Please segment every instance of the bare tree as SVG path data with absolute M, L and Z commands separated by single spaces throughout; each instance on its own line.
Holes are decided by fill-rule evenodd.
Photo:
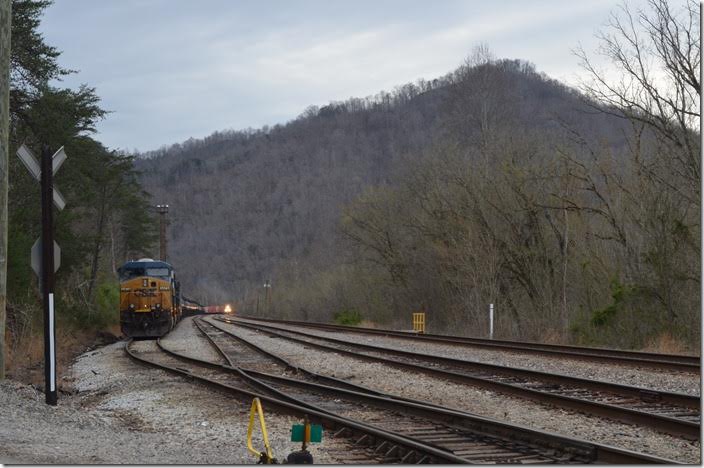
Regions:
M 646 124 L 654 133 L 660 142 L 671 149 L 663 163 L 680 179 L 687 182 L 684 192 L 653 170 L 650 175 L 658 181 L 671 185 L 690 201 L 697 201 L 699 197 L 699 182 L 701 178 L 699 135 L 700 105 L 701 84 L 699 80 L 700 52 L 700 37 L 699 33 L 700 15 L 698 2 L 690 0 L 678 11 L 673 11 L 668 0 L 649 0 L 647 11 L 639 10 L 634 12 L 625 3 L 611 17 L 605 30 L 598 34 L 602 44 L 597 53 L 609 60 L 618 69 L 619 77 L 612 80 L 581 47 L 575 52 L 589 77 L 581 86 L 587 95 L 606 105 L 598 108 L 606 112 Z

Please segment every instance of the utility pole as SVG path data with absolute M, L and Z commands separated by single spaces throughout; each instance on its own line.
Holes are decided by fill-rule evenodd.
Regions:
M 270 312 L 270 297 L 271 285 L 271 281 L 267 279 L 264 284 L 265 292 L 265 313 L 267 316 Z
M 157 211 L 160 215 L 160 260 L 167 262 L 167 246 L 166 229 L 168 222 L 167 216 L 169 209 L 169 205 L 156 205 Z
M 11 14 L 11 0 L 0 0 L 0 380 L 5 379 L 5 358 L 4 354 L 5 346 L 6 300 L 7 268 L 8 202 L 9 142 L 9 103 L 10 69 Z

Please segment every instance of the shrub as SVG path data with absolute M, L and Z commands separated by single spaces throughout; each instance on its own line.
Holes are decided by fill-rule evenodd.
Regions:
M 345 310 L 335 313 L 334 318 L 335 323 L 342 325 L 357 325 L 361 323 L 363 319 L 360 313 L 354 310 Z
M 96 291 L 94 304 L 91 308 L 81 304 L 72 304 L 72 306 L 67 306 L 65 310 L 71 310 L 71 314 L 67 318 L 71 323 L 71 325 L 81 330 L 103 330 L 112 326 L 119 322 L 119 284 L 115 281 L 109 280 L 98 284 Z
M 592 315 L 591 324 L 596 327 L 604 326 L 608 323 L 629 303 L 636 297 L 639 292 L 639 287 L 621 284 L 618 280 L 615 279 L 610 282 L 612 297 L 612 303 L 603 309 L 595 310 Z

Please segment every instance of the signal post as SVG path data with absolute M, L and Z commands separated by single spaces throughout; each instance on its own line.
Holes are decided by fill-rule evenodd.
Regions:
M 57 405 L 56 364 L 55 316 L 54 287 L 55 280 L 54 275 L 60 264 L 60 247 L 54 242 L 53 221 L 53 204 L 61 211 L 65 206 L 65 200 L 58 190 L 54 187 L 53 176 L 67 158 L 62 146 L 53 156 L 48 146 L 44 145 L 42 149 L 40 162 L 26 145 L 22 145 L 17 151 L 17 155 L 34 178 L 40 182 L 41 190 L 41 236 L 34 244 L 31 251 L 31 266 L 39 278 L 39 284 L 43 302 L 44 329 L 45 371 L 45 395 L 46 403 L 50 405 Z
M 53 194 L 53 180 L 52 155 L 46 145 L 42 148 L 41 163 L 41 199 L 42 221 L 42 233 L 41 237 L 42 255 L 41 282 L 42 288 L 44 315 L 45 380 L 45 386 L 46 404 L 57 405 L 56 376 L 55 328 L 54 293 L 54 245 L 53 222 L 53 208 L 52 204 Z

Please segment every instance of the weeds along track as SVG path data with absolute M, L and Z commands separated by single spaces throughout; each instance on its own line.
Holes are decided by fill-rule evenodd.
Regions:
M 488 339 L 472 337 L 451 336 L 369 328 L 300 321 L 265 319 L 253 317 L 241 317 L 251 320 L 325 330 L 332 332 L 341 332 L 392 337 L 417 341 L 504 351 L 512 351 L 527 354 L 535 354 L 561 358 L 600 362 L 645 368 L 656 368 L 695 373 L 700 373 L 700 368 L 701 356 L 667 354 L 620 350 L 616 349 L 547 344 L 530 342 Z
M 318 411 L 359 420 L 363 423 L 413 440 L 418 443 L 436 447 L 454 454 L 469 463 L 632 463 L 643 455 L 508 424 L 440 406 L 396 397 L 338 380 L 322 376 L 301 368 L 296 368 L 282 358 L 260 348 L 253 342 L 242 338 L 210 321 L 196 321 L 197 326 L 229 363 L 234 363 L 257 360 L 251 354 L 257 354 L 275 366 L 267 373 L 244 368 L 239 369 L 264 388 L 273 388 L 293 399 L 299 404 Z M 385 440 L 363 435 L 355 442 L 368 445 L 373 454 L 383 455 L 382 461 L 387 461 L 398 449 Z M 282 369 L 294 370 L 304 379 L 276 376 Z M 662 460 L 647 456 L 644 462 L 653 462 Z
M 222 321 L 301 344 L 370 361 L 377 362 L 495 391 L 623 422 L 650 427 L 659 431 L 695 440 L 700 439 L 700 398 L 694 396 L 578 378 L 562 375 L 423 354 L 320 336 L 280 326 L 265 325 L 224 318 L 215 318 Z

